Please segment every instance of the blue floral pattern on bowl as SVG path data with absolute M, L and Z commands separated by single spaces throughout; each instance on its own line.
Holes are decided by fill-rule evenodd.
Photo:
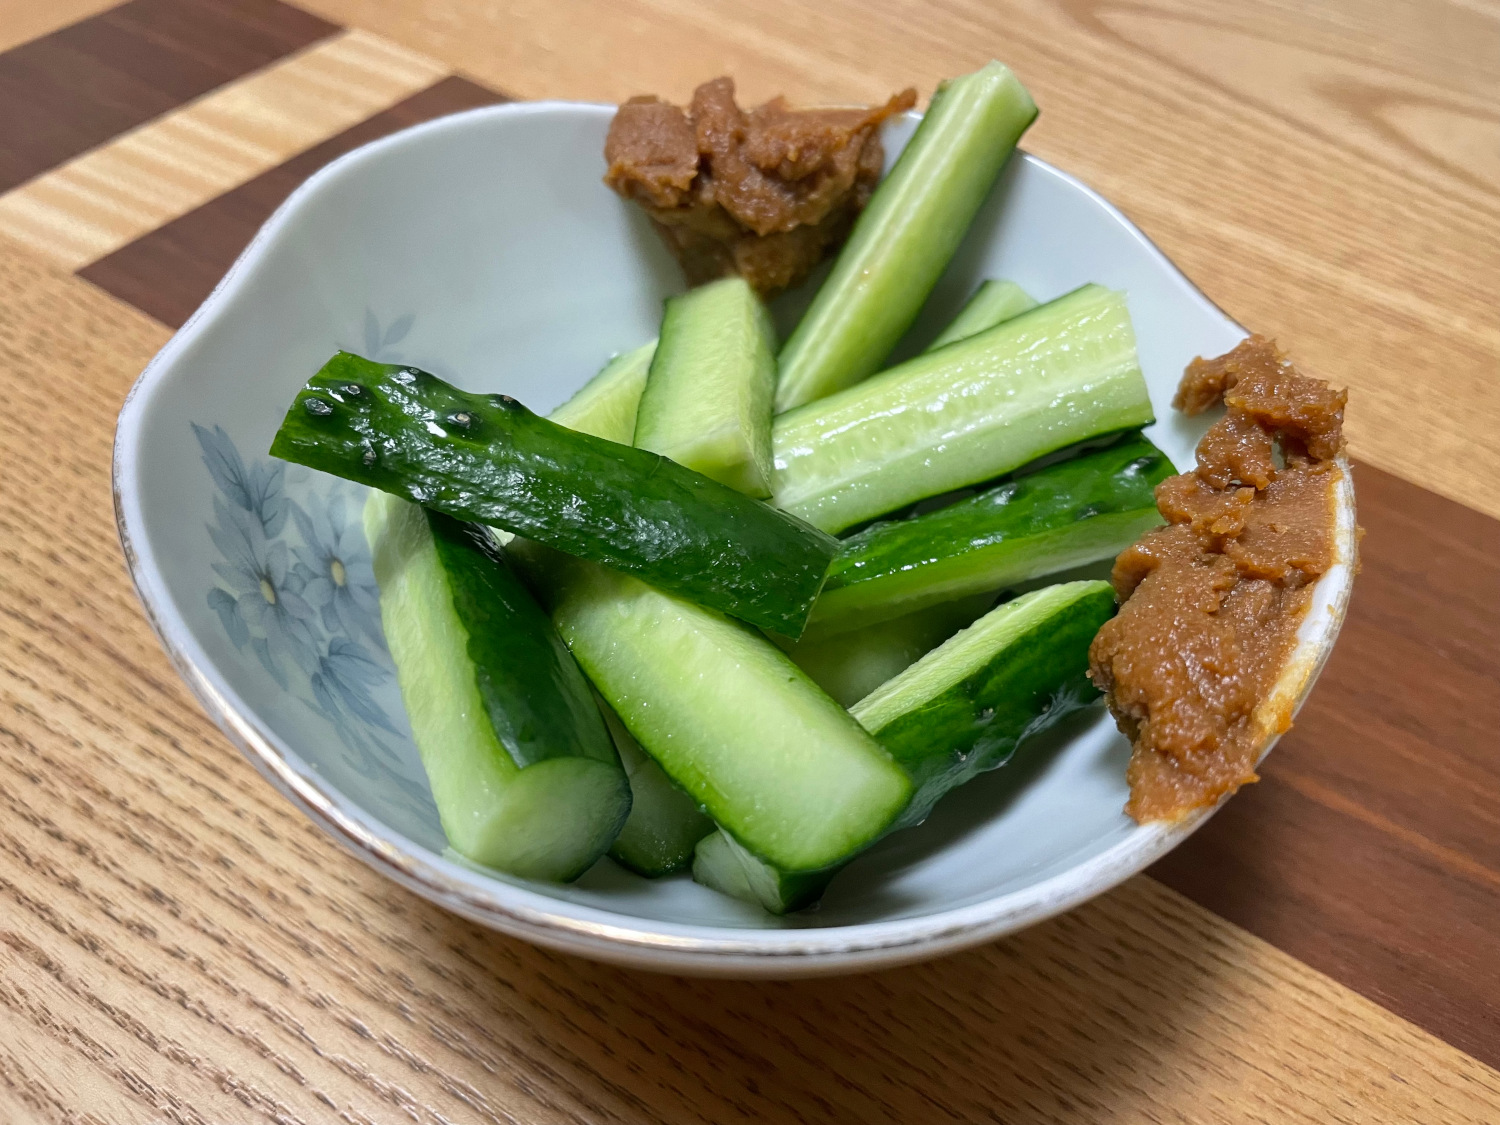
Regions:
M 343 743 L 345 763 L 365 778 L 381 776 L 395 782 L 408 798 L 429 801 L 425 783 L 411 775 L 408 758 L 397 748 L 410 738 L 404 714 L 391 714 L 377 696 L 395 679 L 380 623 L 377 587 L 361 521 L 365 488 L 268 457 L 245 459 L 222 426 L 192 426 L 215 491 L 207 533 L 219 557 L 211 566 L 217 579 L 205 596 L 235 649 L 256 661 L 275 683 L 329 723 Z

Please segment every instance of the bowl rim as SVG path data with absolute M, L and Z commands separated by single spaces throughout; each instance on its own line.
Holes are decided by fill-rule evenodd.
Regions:
M 837 926 L 759 929 L 655 921 L 566 900 L 474 872 L 421 847 L 359 808 L 265 728 L 209 660 L 177 610 L 145 537 L 141 498 L 132 486 L 151 392 L 199 335 L 231 306 L 234 297 L 293 215 L 308 199 L 377 154 L 410 143 L 416 138 L 498 119 L 558 113 L 613 113 L 616 107 L 598 103 L 549 100 L 482 107 L 425 122 L 372 141 L 335 159 L 304 181 L 272 214 L 208 297 L 141 372 L 120 408 L 112 457 L 112 490 L 119 543 L 143 610 L 167 656 L 208 715 L 273 786 L 356 857 L 410 890 L 480 924 L 550 947 L 607 961 L 680 972 L 748 976 L 789 976 L 899 964 L 978 944 L 1050 918 L 1118 885 L 1181 843 L 1215 813 L 1217 806 L 1196 811 L 1176 823 L 1137 826 L 1108 849 L 1045 880 L 968 905 L 900 919 Z M 1346 458 L 1338 461 L 1336 545 L 1339 563 L 1318 584 L 1338 578 L 1325 614 L 1304 621 L 1296 647 L 1273 693 L 1281 702 L 1281 720 L 1269 724 L 1263 759 L 1304 699 L 1333 646 L 1348 606 L 1356 555 L 1352 477 Z M 1127 231 L 1186 292 L 1240 333 L 1246 332 L 1196 287 L 1154 243 L 1113 204 L 1073 176 L 1019 149 L 1016 157 L 1083 193 Z

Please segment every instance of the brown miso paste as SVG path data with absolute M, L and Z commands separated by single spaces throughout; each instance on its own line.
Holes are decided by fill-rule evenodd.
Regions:
M 1174 820 L 1255 780 L 1256 754 L 1266 732 L 1254 718 L 1289 657 L 1315 581 L 1334 563 L 1335 463 L 1343 444 L 1342 423 L 1346 393 L 1297 372 L 1270 340 L 1254 335 L 1223 357 L 1190 363 L 1174 401 L 1176 408 L 1195 415 L 1222 400 L 1227 411 L 1198 444 L 1196 469 L 1161 482 L 1155 496 L 1166 525 L 1151 531 L 1117 558 L 1112 579 L 1122 608 L 1092 642 L 1090 676 L 1107 697 L 1118 726 L 1132 741 L 1127 812 L 1139 822 Z
M 724 76 L 699 86 L 686 110 L 651 96 L 634 97 L 619 108 L 606 138 L 607 185 L 645 210 L 682 266 L 689 286 L 737 273 L 765 297 L 797 284 L 827 255 L 842 244 L 880 177 L 885 158 L 878 128 L 885 118 L 913 107 L 916 92 L 909 89 L 870 109 L 792 109 L 780 97 L 747 112 L 736 105 L 733 80 Z

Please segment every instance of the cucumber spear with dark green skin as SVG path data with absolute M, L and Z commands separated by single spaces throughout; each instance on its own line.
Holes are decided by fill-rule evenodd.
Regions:
M 907 615 L 924 607 L 1009 586 L 1115 556 L 1161 520 L 1154 499 L 1155 486 L 1175 471 L 1166 456 L 1143 436 L 1135 435 L 1107 448 L 1021 475 L 978 495 L 913 519 L 876 524 L 845 540 L 809 622 L 808 638 L 823 637 Z
M 486 523 L 637 576 L 665 590 L 792 638 L 800 634 L 838 542 L 794 518 L 658 455 L 587 435 L 539 417 L 508 396 L 469 394 L 412 367 L 380 364 L 341 351 L 298 394 L 270 448 L 273 455 L 404 497 L 459 519 Z
M 1025 594 L 994 609 L 853 706 L 850 713 L 904 766 L 917 791 L 891 830 L 922 822 L 942 795 L 978 774 L 1005 763 L 1021 741 L 1096 700 L 1099 694 L 1087 677 L 1089 648 L 1096 633 L 1115 613 L 1114 589 L 1104 580 L 1062 583 Z
M 581 874 L 611 846 L 631 807 L 631 789 L 586 680 L 547 617 L 512 572 L 483 530 L 377 491 L 366 500 L 365 526 L 379 588 L 382 621 L 412 730 L 445 832 L 453 848 L 468 859 L 524 877 L 567 881 Z
M 1106 581 L 1061 583 L 1024 595 L 990 611 L 850 708 L 850 712 L 902 766 L 914 787 L 914 795 L 899 816 L 885 828 L 886 833 L 921 823 L 941 796 L 980 773 L 1005 764 L 1020 743 L 1096 700 L 1099 694 L 1087 677 L 1089 647 L 1100 626 L 1115 613 L 1113 589 Z M 778 915 L 816 902 L 838 869 L 797 873 L 751 853 L 722 831 L 699 841 L 694 857 L 694 879 L 725 893 L 757 904 Z

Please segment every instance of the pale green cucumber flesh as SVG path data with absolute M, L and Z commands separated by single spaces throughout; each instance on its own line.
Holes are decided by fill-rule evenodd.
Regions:
M 691 797 L 675 786 L 653 759 L 642 750 L 607 704 L 601 707 L 630 782 L 632 801 L 630 813 L 609 851 L 610 857 L 647 878 L 661 877 L 687 867 L 692 862 L 695 844 L 715 830 L 712 820 L 699 809 Z
M 775 409 L 783 412 L 848 387 L 876 371 L 909 327 L 952 256 L 1022 133 L 1036 117 L 1036 104 L 1012 72 L 996 61 L 978 71 L 945 83 L 932 100 L 916 132 L 890 172 L 878 186 L 808 310 L 781 351 Z
M 771 454 L 770 443 L 771 403 L 775 382 L 774 330 L 764 305 L 746 281 L 736 276 L 713 282 L 667 300 L 662 330 L 639 406 L 633 444 L 665 456 L 749 495 L 766 498 L 770 493 Z
M 711 821 L 688 795 L 674 786 L 654 760 L 644 753 L 607 704 L 599 703 L 630 782 L 632 797 L 630 814 L 610 848 L 611 858 L 645 877 L 655 878 L 680 870 L 691 862 L 695 843 L 715 829 Z M 637 407 L 656 346 L 653 342 L 616 358 L 582 390 L 550 416 L 555 422 L 610 440 L 628 444 L 633 439 Z
M 911 788 L 903 771 L 856 722 L 762 635 L 723 615 L 656 590 L 627 575 L 550 552 L 538 553 L 528 571 L 551 598 L 554 622 L 590 679 L 639 743 L 677 785 L 752 854 L 788 872 L 819 870 L 845 860 L 877 837 L 905 805 Z
M 1090 284 L 981 333 L 914 358 L 855 387 L 778 417 L 773 428 L 773 504 L 825 531 L 838 531 L 927 497 L 993 479 L 1053 451 L 1103 434 L 1141 427 L 1153 420 L 1149 394 L 1137 360 L 1134 335 L 1123 294 Z
M 1036 307 L 1039 303 L 1016 283 L 1010 280 L 996 279 L 983 282 L 955 318 L 925 350 L 930 352 L 973 335 L 1011 319 Z
M 608 848 L 629 812 L 630 789 L 588 690 L 571 659 L 562 664 L 548 634 L 515 603 L 446 562 L 424 509 L 377 491 L 366 500 L 365 525 L 380 593 L 382 622 L 411 727 L 445 832 L 454 849 L 473 861 L 523 877 L 565 881 L 579 876 Z M 510 582 L 524 598 L 524 591 L 507 572 L 497 571 L 496 584 Z M 575 709 L 580 686 L 594 714 Z M 470 632 L 480 615 L 484 636 Z M 459 614 L 458 603 L 471 609 L 469 621 Z M 515 707 L 513 716 L 500 716 L 508 701 Z M 487 607 L 483 614 L 472 614 L 475 604 Z M 468 587 L 455 595 L 456 581 Z
M 1154 487 L 1174 471 L 1169 459 L 1143 436 L 1134 435 L 1105 448 L 1019 475 L 980 494 L 911 519 L 876 524 L 844 540 L 800 644 L 812 644 L 851 629 L 860 629 L 954 599 L 1000 589 L 1113 557 L 1161 520 L 1154 499 Z
M 623 444 L 631 444 L 635 430 L 638 406 L 656 348 L 656 340 L 614 357 L 582 388 L 549 415 L 550 420 L 578 431 Z
M 841 705 L 849 708 L 990 609 L 996 600 L 993 592 L 964 597 L 919 609 L 907 615 L 829 635 L 791 642 L 774 639 L 800 668 Z
M 719 892 L 760 906 L 771 913 L 779 915 L 803 908 L 818 900 L 838 869 L 807 873 L 786 873 L 762 862 L 735 842 L 726 832 L 717 831 L 705 837 L 697 844 L 692 866 L 694 880 Z
M 1110 584 L 1099 580 L 1057 584 L 1026 594 L 991 611 L 851 708 L 851 713 L 894 755 L 910 775 L 917 791 L 895 828 L 921 822 L 940 796 L 979 773 L 1005 763 L 1022 740 L 1099 697 L 1087 678 L 1089 647 L 1099 628 L 1114 614 L 1115 601 Z

